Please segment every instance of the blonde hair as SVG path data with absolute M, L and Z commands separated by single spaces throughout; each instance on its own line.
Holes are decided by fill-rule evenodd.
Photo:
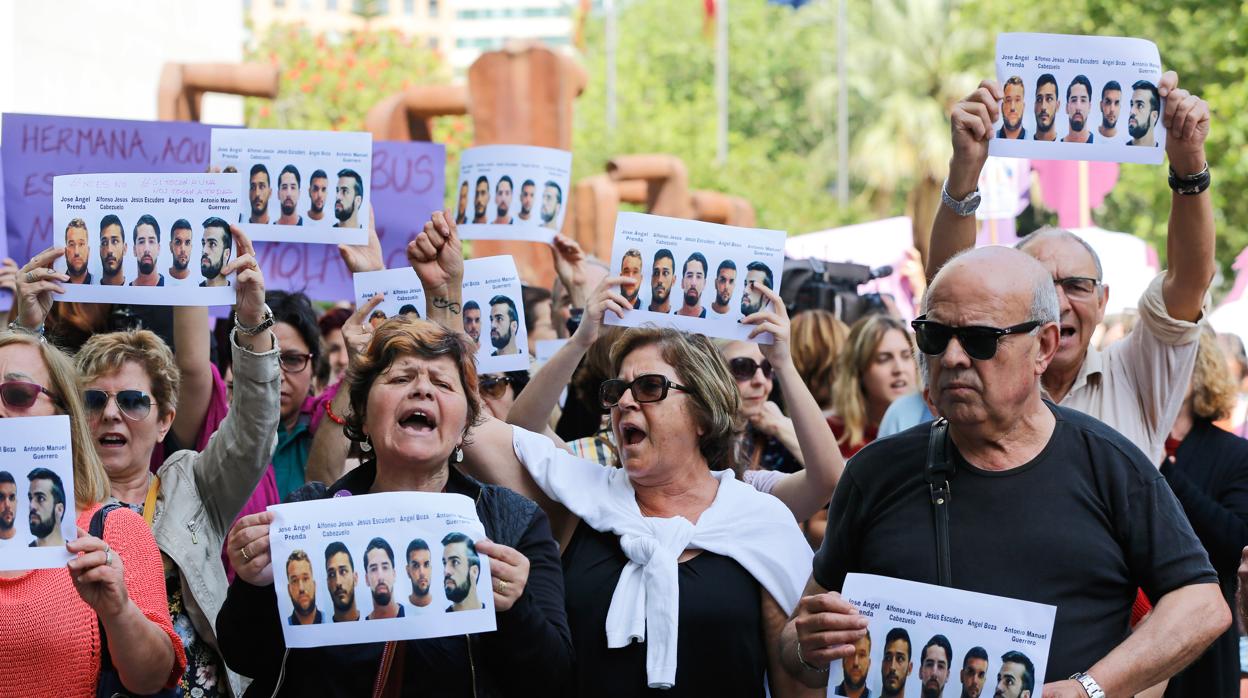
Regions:
M 78 508 L 85 509 L 109 497 L 110 481 L 97 453 L 86 418 L 81 392 L 82 387 L 72 361 L 64 352 L 34 335 L 24 332 L 0 331 L 0 348 L 18 345 L 26 345 L 38 351 L 50 376 L 52 385 L 47 387 L 60 398 L 70 422 L 75 502 Z
M 1197 355 L 1191 381 L 1191 411 L 1194 416 L 1212 421 L 1224 419 L 1232 413 L 1237 401 L 1236 386 L 1229 375 L 1225 356 L 1218 344 L 1216 337 L 1209 332 L 1201 331 Z
M 836 413 L 843 421 L 845 430 L 838 443 L 853 445 L 864 442 L 868 420 L 867 409 L 868 403 L 861 378 L 873 361 L 880 343 L 889 331 L 898 330 L 909 340 L 910 336 L 905 325 L 901 320 L 885 314 L 874 314 L 858 319 L 850 330 L 846 345 L 838 357 L 832 391 L 833 403 Z M 916 386 L 918 376 L 914 376 Z
M 151 331 L 142 329 L 120 331 L 94 335 L 82 346 L 75 358 L 77 369 L 83 383 L 88 383 L 100 377 L 120 371 L 127 362 L 133 362 L 140 366 L 148 376 L 151 383 L 152 397 L 162 417 L 176 410 L 180 386 L 180 373 L 170 349 L 160 337 Z
M 828 409 L 833 406 L 833 384 L 836 373 L 837 358 L 845 347 L 849 333 L 849 327 L 832 313 L 822 309 L 811 309 L 799 313 L 792 319 L 790 345 L 794 363 L 798 373 L 821 408 Z
M 695 422 L 704 432 L 698 439 L 699 451 L 711 470 L 735 469 L 737 439 L 742 429 L 739 416 L 741 400 L 737 384 L 714 344 L 703 335 L 689 334 L 673 329 L 644 326 L 626 329 L 614 345 L 611 354 L 611 375 L 618 376 L 625 358 L 635 351 L 648 346 L 657 346 L 663 360 L 674 368 L 681 384 L 688 387 L 690 411 Z

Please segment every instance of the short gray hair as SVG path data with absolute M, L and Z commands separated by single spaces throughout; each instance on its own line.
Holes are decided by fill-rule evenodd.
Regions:
M 1093 260 L 1096 271 L 1096 278 L 1098 282 L 1103 282 L 1103 268 L 1099 256 L 1092 246 L 1084 239 L 1068 230 L 1052 226 L 1045 226 L 1020 239 L 1013 247 L 1023 252 L 1027 246 L 1036 241 L 1049 238 L 1063 238 L 1072 240 L 1083 246 Z

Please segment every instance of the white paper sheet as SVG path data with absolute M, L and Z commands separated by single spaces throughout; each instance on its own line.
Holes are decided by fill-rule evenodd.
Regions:
M 277 130 L 213 129 L 211 137 L 212 152 L 210 161 L 213 167 L 234 172 L 244 206 L 241 218 L 237 220 L 252 240 L 316 243 L 366 244 L 371 201 L 372 139 L 371 133 Z
M 72 277 L 59 299 L 67 301 L 159 305 L 232 305 L 236 299 L 231 280 L 217 274 L 236 253 L 227 225 L 236 220 L 242 207 L 233 174 L 73 174 L 54 177 L 53 244 L 66 247 L 66 254 L 54 264 L 55 269 Z
M 460 239 L 517 240 L 549 243 L 562 227 L 568 206 L 572 156 L 570 152 L 541 147 L 496 145 L 471 148 L 462 152 L 459 178 L 453 182 L 456 217 Z
M 985 675 L 981 696 L 992 696 L 999 680 L 1015 681 L 1021 678 L 1022 670 L 1029 661 L 1034 688 L 1030 695 L 1038 697 L 1044 682 L 1056 609 L 1052 606 L 873 575 L 852 573 L 846 576 L 841 595 L 869 619 L 869 641 L 857 645 L 867 656 L 831 663 L 828 684 L 828 696 L 846 695 L 843 686 L 848 671 L 852 684 L 864 681 L 873 696 L 881 695 L 884 682 L 903 688 L 906 695 L 923 695 L 925 682 L 940 696 L 959 696 L 962 689 L 960 674 L 967 656 L 980 649 L 987 658 L 972 665 Z M 937 636 L 943 637 L 953 652 L 946 665 L 947 682 L 940 686 L 940 671 L 924 667 L 924 648 L 930 646 L 928 653 L 934 663 L 946 657 Z M 886 652 L 892 660 L 903 650 L 907 654 L 902 661 L 886 662 Z
M 529 369 L 528 349 L 521 284 L 513 259 L 510 254 L 465 260 L 462 302 L 463 330 L 479 345 L 475 356 L 479 374 Z M 378 322 L 415 309 L 419 318 L 425 315 L 424 294 L 415 271 L 409 267 L 375 272 L 358 273 L 354 275 L 357 308 L 378 292 L 386 293 L 386 298 L 377 308 L 385 317 L 379 317 Z
M 64 543 L 76 538 L 76 523 L 72 449 L 69 417 L 61 415 L 44 417 L 21 417 L 0 419 L 0 480 L 13 479 L 12 483 L 0 482 L 0 570 L 18 570 L 62 567 L 72 558 Z M 45 394 L 37 400 L 49 400 Z
M 747 292 L 746 286 L 756 282 L 778 291 L 780 287 L 786 234 L 782 231 L 746 228 L 627 212 L 618 214 L 609 270 L 611 275 L 633 275 L 640 281 L 637 290 L 631 294 L 625 289 L 625 296 L 634 295 L 635 310 L 629 310 L 621 320 L 609 311 L 606 315 L 606 324 L 629 326 L 653 324 L 716 337 L 745 340 L 754 326 L 740 324 L 740 319 L 766 304 L 759 292 Z M 771 343 L 771 333 L 762 333 L 755 341 Z M 666 293 L 666 301 L 655 304 Z
M 457 494 L 403 492 L 361 495 L 270 506 L 274 516 L 270 536 L 275 587 L 287 647 L 310 647 L 450 636 L 493 631 L 496 627 L 489 559 L 475 551 L 475 543 L 486 536 L 471 499 Z M 372 618 L 380 607 L 403 617 Z M 295 623 L 303 618 L 315 622 Z
M 1163 159 L 1166 133 L 1160 118 L 1165 105 L 1155 91 L 1163 72 L 1156 44 L 1137 38 L 1020 33 L 999 33 L 996 46 L 997 79 L 1003 90 L 1002 117 L 994 126 L 997 131 L 988 148 L 991 155 L 1048 160 L 1092 160 L 1158 164 Z M 1072 142 L 1090 136 L 1090 142 Z M 1050 140 L 1037 140 L 1038 134 Z

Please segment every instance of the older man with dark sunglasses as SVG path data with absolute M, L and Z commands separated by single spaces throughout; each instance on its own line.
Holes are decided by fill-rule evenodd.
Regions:
M 924 300 L 924 319 L 916 324 L 930 399 L 947 421 L 948 439 L 936 439 L 935 454 L 948 462 L 948 565 L 952 587 L 1058 606 L 1047 673 L 1058 680 L 1043 687 L 1044 696 L 1133 695 L 1173 675 L 1203 651 L 1231 620 L 1206 554 L 1166 481 L 1139 448 L 1102 422 L 1044 399 L 1040 381 L 1059 347 L 1059 305 L 1049 270 L 1024 252 L 993 246 L 955 256 L 936 276 Z M 837 593 L 849 572 L 861 572 L 936 584 L 940 562 L 931 488 L 924 477 L 933 425 L 922 425 L 867 446 L 849 463 L 830 505 L 827 531 L 803 599 L 782 637 L 782 657 L 788 671 L 813 687 L 826 682 L 829 663 L 850 657 L 868 622 Z M 1138 587 L 1157 603 L 1152 616 L 1129 633 L 1128 623 Z
M 1166 98 L 1163 121 L 1168 131 L 1166 149 L 1170 164 L 1171 207 L 1167 243 L 1168 269 L 1157 277 L 1139 300 L 1140 322 L 1129 336 L 1101 351 L 1089 346 L 1096 327 L 1103 321 L 1109 293 L 1097 254 L 1084 240 L 1065 230 L 1047 228 L 1025 237 L 1017 247 L 1044 264 L 1057 288 L 1060 306 L 1059 347 L 1043 377 L 1043 386 L 1055 402 L 1098 418 L 1137 443 L 1157 468 L 1163 463 L 1165 441 L 1182 405 L 1196 357 L 1202 304 L 1214 271 L 1215 228 L 1204 145 L 1210 126 L 1210 109 L 1203 100 L 1178 87 L 1178 75 L 1168 71 L 1159 83 L 1160 95 Z M 974 213 L 979 201 L 977 184 L 1000 111 L 1001 89 L 995 81 L 984 81 L 976 91 L 955 106 L 951 114 L 953 153 L 944 198 L 934 222 L 927 268 L 929 279 L 950 256 L 975 244 L 977 227 Z

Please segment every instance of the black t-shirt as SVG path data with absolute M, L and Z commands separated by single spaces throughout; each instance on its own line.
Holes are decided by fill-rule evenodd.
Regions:
M 1125 638 L 1137 586 L 1155 601 L 1172 590 L 1189 584 L 1218 581 L 1206 554 L 1169 486 L 1138 448 L 1108 426 L 1084 414 L 1049 404 L 1057 420 L 1050 442 L 1034 460 L 1005 472 L 987 472 L 967 463 L 950 441 L 950 457 L 957 469 L 950 481 L 950 542 L 953 585 L 960 589 L 1054 605 L 1057 609 L 1047 676 L 1064 677 L 1092 666 Z M 825 589 L 840 590 L 847 572 L 860 572 L 937 584 L 933 514 L 924 474 L 930 422 L 868 445 L 850 461 L 830 505 L 826 536 L 814 560 L 814 578 Z

